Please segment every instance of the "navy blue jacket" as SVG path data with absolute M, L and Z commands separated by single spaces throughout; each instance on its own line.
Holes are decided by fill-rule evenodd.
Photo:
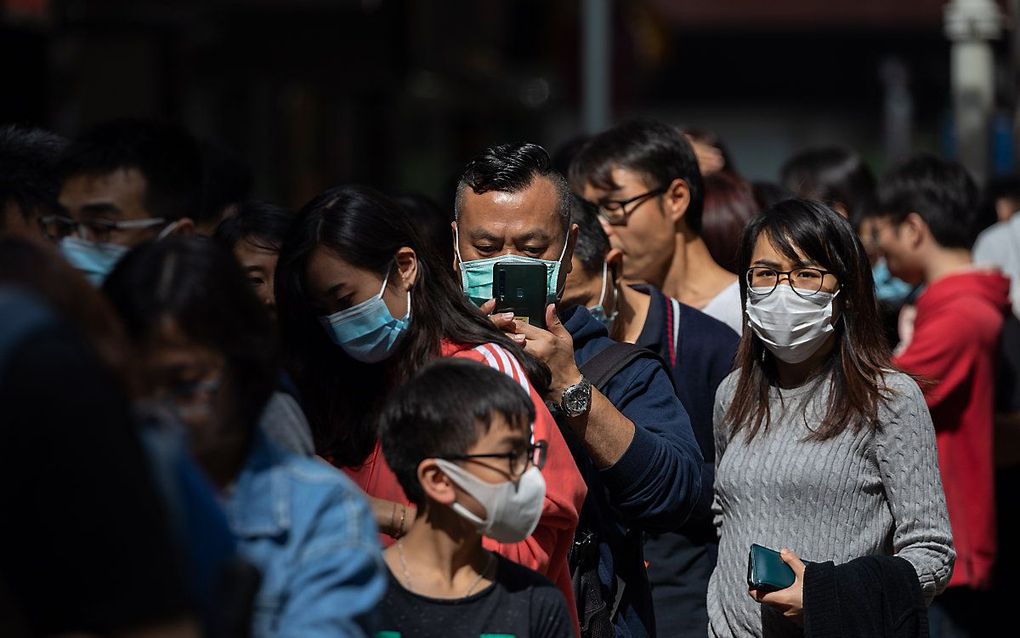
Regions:
M 633 440 L 623 455 L 612 467 L 600 470 L 595 468 L 581 441 L 566 427 L 564 434 L 589 490 L 584 509 L 601 538 L 599 573 L 608 601 L 615 601 L 621 582 L 623 586 L 616 623 L 617 636 L 656 636 L 655 621 L 642 547 L 642 533 L 677 529 L 696 511 L 710 507 L 710 503 L 700 503 L 702 456 L 686 411 L 676 395 L 669 372 L 655 359 L 643 358 L 634 361 L 617 373 L 606 385 L 604 393 L 608 400 L 636 426 Z M 604 326 L 583 307 L 576 307 L 561 314 L 564 325 L 573 338 L 576 362 L 580 366 L 613 344 Z
M 713 406 L 717 387 L 731 371 L 739 338 L 729 326 L 691 307 L 669 298 L 656 288 L 649 286 L 632 286 L 636 290 L 650 295 L 649 311 L 637 344 L 658 354 L 671 366 L 678 396 L 689 414 L 694 432 L 704 459 L 702 470 L 702 503 L 711 503 L 714 478 Z M 665 533 L 647 535 L 644 548 L 660 637 L 703 635 L 708 624 L 706 601 L 708 582 L 715 565 L 717 553 L 716 533 L 710 517 L 702 510 L 679 529 Z

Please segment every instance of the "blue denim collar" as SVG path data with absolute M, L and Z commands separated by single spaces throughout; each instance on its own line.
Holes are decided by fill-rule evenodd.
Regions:
M 257 427 L 254 441 L 246 463 L 239 476 L 233 493 L 226 506 L 232 529 L 238 537 L 278 536 L 287 532 L 291 524 L 289 493 L 286 468 L 282 464 L 282 453 L 270 443 L 261 430 Z

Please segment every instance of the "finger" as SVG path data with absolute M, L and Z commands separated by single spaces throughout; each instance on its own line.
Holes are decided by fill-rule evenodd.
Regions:
M 516 333 L 505 333 L 507 337 L 508 337 L 519 346 L 525 346 L 527 341 L 525 335 Z
M 797 577 L 802 577 L 805 570 L 805 566 L 802 560 L 791 550 L 785 548 L 781 550 L 781 557 L 784 562 L 791 567 Z
M 569 338 L 569 334 L 560 320 L 554 304 L 549 304 L 546 308 L 546 325 L 549 332 L 560 338 Z
M 507 312 L 491 315 L 489 315 L 490 321 L 499 329 L 505 332 L 516 332 L 516 324 L 513 312 Z
M 518 320 L 514 320 L 514 332 L 524 335 L 530 340 L 539 340 L 543 338 L 548 339 L 549 333 L 548 331 L 533 325 Z
M 494 312 L 496 303 L 495 299 L 490 299 L 481 305 L 480 308 L 481 312 L 486 315 L 490 315 Z

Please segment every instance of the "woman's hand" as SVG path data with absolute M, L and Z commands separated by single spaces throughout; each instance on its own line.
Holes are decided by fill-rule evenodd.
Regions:
M 369 496 L 368 498 L 378 528 L 380 532 L 394 538 L 398 538 L 404 535 L 410 528 L 416 517 L 416 509 L 399 503 Z
M 749 591 L 752 598 L 759 603 L 770 605 L 782 612 L 784 616 L 800 624 L 803 617 L 803 589 L 805 566 L 799 557 L 791 550 L 784 548 L 780 552 L 782 560 L 792 569 L 795 575 L 795 583 L 788 588 L 768 593 L 760 593 L 756 590 Z

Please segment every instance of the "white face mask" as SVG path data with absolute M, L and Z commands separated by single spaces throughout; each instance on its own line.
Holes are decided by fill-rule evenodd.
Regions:
M 537 526 L 542 512 L 546 487 L 541 471 L 532 465 L 516 482 L 489 483 L 480 479 L 454 463 L 443 459 L 436 459 L 436 463 L 450 479 L 479 502 L 486 510 L 485 519 L 481 518 L 459 503 L 454 503 L 451 508 L 464 518 L 473 523 L 481 534 L 502 543 L 516 543 L 527 539 Z
M 801 297 L 789 285 L 781 284 L 770 294 L 763 294 L 768 289 L 750 288 L 745 308 L 751 328 L 775 357 L 789 364 L 797 364 L 806 360 L 817 351 L 827 336 L 835 330 L 832 323 L 833 301 L 838 293 L 819 292 L 807 298 Z

